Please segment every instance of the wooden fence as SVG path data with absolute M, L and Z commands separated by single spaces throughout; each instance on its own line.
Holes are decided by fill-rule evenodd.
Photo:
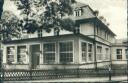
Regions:
M 92 77 L 104 77 L 115 76 L 119 76 L 123 75 L 121 76 L 127 75 L 127 71 L 122 69 L 115 69 L 110 71 L 107 69 L 96 69 L 98 70 L 92 69 L 65 69 L 61 70 L 56 69 L 54 70 L 5 70 L 2 72 L 1 73 L 1 80 L 8 81 L 16 81 L 31 80 L 38 80 L 53 79 L 68 78 L 77 78 Z

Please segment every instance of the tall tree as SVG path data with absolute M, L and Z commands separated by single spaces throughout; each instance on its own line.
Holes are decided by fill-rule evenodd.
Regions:
M 1 20 L 0 32 L 1 36 L 2 34 L 3 40 L 11 40 L 13 36 L 14 37 L 19 37 L 20 35 L 20 27 L 18 26 L 19 20 L 19 18 L 10 11 L 4 11 L 2 15 Z
M 44 29 L 48 32 L 52 31 L 50 30 L 53 29 L 54 29 L 58 31 L 61 29 L 73 30 L 74 28 L 75 23 L 72 19 L 68 18 L 66 18 L 67 16 L 72 14 L 73 13 L 71 5 L 76 2 L 74 1 L 76 0 L 21 0 L 17 1 L 18 0 L 14 1 L 16 2 L 18 9 L 22 11 L 21 14 L 22 15 L 24 16 L 23 20 L 21 20 L 21 23 L 22 27 L 28 31 L 28 33 L 34 32 L 39 29 Z
M 3 8 L 4 0 L 0 0 L 0 18 L 1 20 L 2 11 L 3 13 Z

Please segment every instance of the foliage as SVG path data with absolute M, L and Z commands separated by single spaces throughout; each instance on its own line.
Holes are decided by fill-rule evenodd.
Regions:
M 21 10 L 21 15 L 23 16 L 23 20 L 22 20 L 20 25 L 22 25 L 23 29 L 25 29 L 29 32 L 27 33 L 32 33 L 39 29 L 44 29 L 48 32 L 52 29 L 56 29 L 58 30 L 63 29 L 72 30 L 75 25 L 75 22 L 72 20 L 68 18 L 66 18 L 67 16 L 72 14 L 73 13 L 71 4 L 75 3 L 75 0 L 21 0 L 17 1 L 17 0 L 15 1 L 19 10 Z
M 2 17 L 1 16 L 1 21 L 0 34 L 4 35 L 3 36 L 4 40 L 9 40 L 13 37 L 19 37 L 20 33 L 19 35 L 20 31 L 20 29 L 18 25 L 19 19 L 10 11 L 4 11 Z
M 3 13 L 3 8 L 4 0 L 0 0 L 0 18 L 1 20 L 2 11 Z

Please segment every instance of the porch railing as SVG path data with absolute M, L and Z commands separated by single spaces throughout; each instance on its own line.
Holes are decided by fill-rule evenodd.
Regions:
M 53 70 L 4 70 L 4 72 L 2 72 L 2 77 L 1 79 L 5 81 L 16 81 L 31 80 L 38 80 L 53 79 L 68 78 L 77 78 L 92 77 L 102 77 L 117 76 L 123 76 L 127 75 L 127 70 L 119 69 L 115 69 L 110 71 L 107 69 L 96 69 L 98 70 L 92 69 L 57 69 Z

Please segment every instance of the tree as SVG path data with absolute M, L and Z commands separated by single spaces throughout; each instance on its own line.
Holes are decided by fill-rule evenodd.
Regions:
M 3 13 L 3 8 L 4 0 L 0 0 L 0 18 L 1 20 L 2 11 Z
M 16 2 L 18 9 L 19 10 L 21 10 L 21 14 L 23 17 L 23 18 L 20 23 L 20 25 L 24 28 L 22 29 L 26 29 L 28 33 L 32 33 L 39 29 L 44 29 L 48 32 L 52 31 L 50 30 L 53 29 L 54 29 L 58 31 L 61 29 L 73 30 L 75 25 L 75 23 L 72 19 L 68 18 L 65 17 L 68 16 L 72 14 L 73 13 L 71 4 L 75 3 L 75 0 L 22 0 L 16 1 L 18 0 L 14 1 Z
M 18 25 L 19 21 L 19 18 L 16 16 L 10 11 L 4 11 L 2 17 L 1 18 L 1 22 L 0 33 L 2 36 L 4 41 L 5 40 L 11 40 L 12 37 L 19 37 L 20 33 L 19 35 L 21 29 L 20 28 Z

